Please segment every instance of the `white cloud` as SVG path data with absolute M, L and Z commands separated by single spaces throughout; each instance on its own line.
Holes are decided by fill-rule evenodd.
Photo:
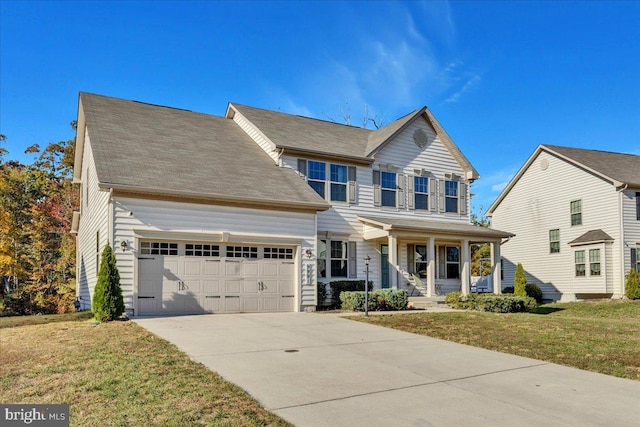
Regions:
M 480 75 L 476 74 L 472 74 L 466 81 L 463 86 L 445 100 L 444 103 L 454 103 L 458 101 L 462 95 L 470 89 L 481 81 Z
M 505 181 L 498 184 L 495 184 L 491 186 L 491 190 L 494 192 L 500 192 L 508 185 L 509 181 Z

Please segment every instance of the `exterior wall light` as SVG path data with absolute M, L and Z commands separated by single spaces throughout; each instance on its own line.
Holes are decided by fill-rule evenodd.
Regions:
M 128 246 L 127 241 L 123 240 L 120 244 L 120 248 L 121 248 L 123 252 L 126 251 Z

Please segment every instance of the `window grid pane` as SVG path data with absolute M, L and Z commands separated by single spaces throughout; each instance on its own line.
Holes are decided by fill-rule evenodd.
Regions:
M 330 171 L 331 181 L 335 182 L 346 183 L 347 181 L 347 168 L 346 166 L 330 164 Z
M 326 164 L 323 162 L 311 161 L 311 159 L 308 163 L 308 179 L 321 180 L 323 181 L 326 180 Z
M 382 206 L 391 207 L 396 207 L 396 192 L 391 190 L 382 190 L 381 193 L 381 204 Z
M 185 255 L 189 256 L 219 257 L 219 245 L 203 244 L 185 244 Z
M 446 196 L 457 197 L 458 195 L 458 182 L 454 181 L 445 181 L 445 194 Z
M 381 172 L 381 186 L 382 188 L 391 189 L 395 192 L 396 188 L 396 173 L 386 172 L 382 171 L 384 172 Z
M 346 202 L 347 198 L 347 188 L 346 184 L 341 184 L 331 183 L 330 187 L 331 189 L 331 201 L 339 201 Z
M 424 194 L 415 194 L 415 209 L 424 210 L 428 210 L 428 196 Z
M 428 178 L 426 177 L 414 177 L 414 191 L 417 193 L 428 193 Z

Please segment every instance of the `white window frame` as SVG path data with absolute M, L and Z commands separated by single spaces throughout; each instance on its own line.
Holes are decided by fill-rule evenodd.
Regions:
M 549 253 L 552 254 L 559 253 L 561 252 L 560 245 L 560 229 L 553 229 L 549 230 Z M 557 236 L 553 236 L 554 232 L 557 232 Z M 557 247 L 553 245 L 557 243 Z M 556 238 L 558 239 L 553 239 Z
M 586 277 L 586 255 L 585 250 L 576 250 L 574 254 L 574 271 L 575 277 Z M 578 268 L 578 265 L 582 267 L 580 271 Z
M 339 240 L 328 240 L 328 253 L 327 264 L 329 269 L 329 273 L 331 278 L 345 278 L 345 279 L 349 277 L 349 244 L 348 240 Z M 333 275 L 333 261 L 344 262 L 345 275 Z M 340 244 L 341 248 L 342 256 L 340 257 L 333 257 L 333 247 L 334 243 Z
M 327 272 L 327 255 L 328 239 L 318 239 L 317 260 L 317 277 L 324 279 L 328 277 Z
M 347 166 L 341 164 L 331 163 L 326 167 L 328 167 L 329 185 L 329 200 L 332 202 L 338 202 L 347 203 L 349 199 L 348 188 L 349 179 L 348 175 L 349 171 Z M 333 167 L 338 168 L 344 168 L 344 182 L 340 181 L 333 181 Z M 334 186 L 339 186 L 344 187 L 344 200 L 334 199 L 333 194 L 333 190 Z
M 414 176 L 414 209 L 419 210 L 430 211 L 430 203 L 431 201 L 429 196 L 430 190 L 430 183 L 428 177 L 418 176 Z M 418 196 L 422 196 L 426 197 L 426 208 L 418 208 Z M 419 191 L 418 188 L 419 188 L 418 181 L 424 181 L 425 185 L 423 187 L 425 191 Z
M 398 175 L 396 172 L 386 171 L 382 170 L 380 173 L 380 186 L 381 190 L 380 205 L 383 207 L 393 208 L 397 208 L 397 195 L 398 187 L 397 189 Z M 385 175 L 393 175 L 393 183 L 392 187 L 385 186 Z M 393 193 L 393 205 L 387 204 L 384 203 L 385 199 L 384 194 L 388 194 Z M 388 182 L 387 185 L 391 185 Z
M 419 276 L 422 279 L 426 279 L 428 272 L 428 249 L 426 244 L 413 244 L 414 252 L 414 270 L 415 274 Z M 418 249 L 419 247 L 424 249 L 424 258 L 419 259 L 419 256 L 422 257 L 422 255 Z M 421 270 L 419 267 L 419 265 L 424 267 L 422 271 L 424 271 L 424 276 L 419 273 Z
M 590 269 L 589 270 L 590 276 L 602 276 L 601 251 L 600 247 L 595 249 L 589 249 L 589 265 Z M 594 273 L 594 268 L 597 264 L 597 273 Z M 594 254 L 597 254 L 597 260 L 594 261 Z
M 574 200 L 570 202 L 570 220 L 571 226 L 578 226 L 583 224 L 582 217 L 582 200 L 580 199 L 578 200 Z M 574 214 L 579 220 L 579 222 L 574 223 Z M 574 206 L 578 206 L 579 210 L 578 210 L 574 212 Z
M 444 212 L 449 213 L 458 214 L 460 210 L 459 206 L 460 202 L 460 198 L 459 183 L 458 181 L 444 180 Z M 451 211 L 448 209 L 448 205 L 447 201 L 455 199 L 455 211 Z M 455 195 L 450 195 L 449 191 L 455 188 Z M 455 184 L 452 186 L 448 185 L 450 184 Z
M 307 182 L 311 185 L 310 183 L 321 183 L 323 190 L 323 194 L 319 194 L 322 198 L 326 199 L 327 193 L 327 184 L 326 186 L 327 178 L 327 163 L 314 160 L 307 160 Z M 324 176 L 324 178 L 311 177 L 312 174 L 312 163 L 322 165 L 323 167 L 316 170 L 315 168 L 313 171 L 316 172 L 321 172 Z M 317 194 L 316 188 L 312 187 Z

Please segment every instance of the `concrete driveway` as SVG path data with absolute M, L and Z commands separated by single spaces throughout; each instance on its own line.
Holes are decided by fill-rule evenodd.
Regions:
M 327 314 L 287 313 L 281 314 L 204 315 L 161 318 L 142 318 L 134 320 L 153 333 L 173 343 L 193 358 L 247 391 L 271 411 L 299 426 L 567 426 L 640 426 L 640 383 L 491 351 L 356 322 Z

